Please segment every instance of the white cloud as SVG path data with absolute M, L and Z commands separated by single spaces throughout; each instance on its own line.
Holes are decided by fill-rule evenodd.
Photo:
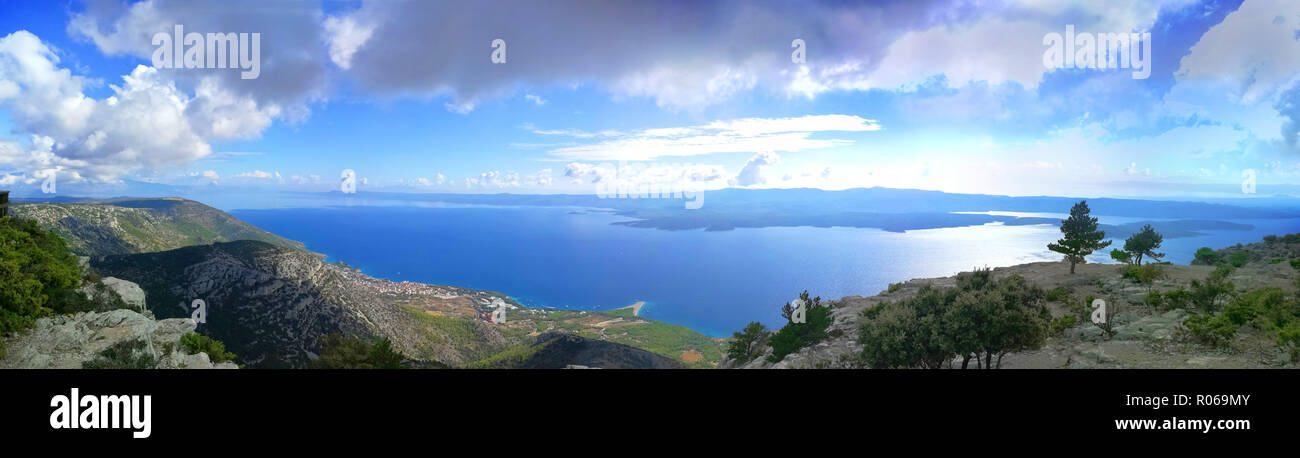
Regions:
M 86 80 L 60 67 L 57 55 L 36 36 L 21 30 L 0 39 L 0 88 L 0 107 L 6 108 L 14 119 L 15 130 L 51 140 L 49 147 L 32 152 L 37 156 L 12 160 L 9 164 L 28 169 L 53 161 L 98 181 L 114 181 L 121 175 L 138 169 L 182 166 L 211 154 L 210 140 L 255 138 L 281 112 L 277 106 L 261 106 L 249 96 L 240 96 L 222 88 L 212 79 L 201 80 L 193 97 L 181 91 L 153 67 L 138 66 L 117 85 L 110 85 L 113 95 L 98 101 L 85 95 Z
M 775 165 L 779 162 L 780 158 L 777 154 L 770 152 L 761 152 L 756 154 L 748 160 L 734 180 L 736 185 L 743 186 L 749 186 L 765 184 L 767 179 L 761 175 L 761 168 L 765 166 Z
M 329 54 L 332 61 L 337 65 L 345 70 L 350 68 L 352 57 L 360 47 L 369 40 L 374 30 L 374 24 L 360 24 L 358 18 L 353 16 L 343 16 L 341 17 L 326 17 L 323 26 L 329 46 Z
M 554 157 L 564 160 L 651 160 L 661 157 L 695 156 L 715 153 L 768 151 L 792 152 L 852 144 L 851 140 L 810 138 L 814 132 L 859 132 L 880 130 L 880 125 L 873 120 L 847 115 L 810 115 L 801 117 L 772 119 L 752 118 L 715 122 L 697 126 L 643 130 L 596 143 L 557 148 L 550 151 Z
M 244 178 L 265 179 L 270 179 L 273 175 L 272 173 L 259 170 L 254 170 L 252 171 L 239 173 L 234 176 Z
M 1179 69 L 1175 74 L 1180 84 L 1209 84 L 1230 92 L 1247 104 L 1263 99 L 1270 99 L 1280 91 L 1295 84 L 1300 75 L 1300 45 L 1295 34 L 1300 27 L 1300 2 L 1288 0 L 1248 0 L 1235 11 L 1227 15 L 1222 22 L 1208 30 L 1181 60 Z

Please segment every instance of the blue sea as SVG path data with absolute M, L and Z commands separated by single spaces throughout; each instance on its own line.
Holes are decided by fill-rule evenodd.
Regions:
M 1045 247 L 1061 236 L 1055 225 L 1007 226 L 996 224 L 895 233 L 863 228 L 775 227 L 714 232 L 699 230 L 667 231 L 610 224 L 629 219 L 596 209 L 556 207 L 516 207 L 401 204 L 231 210 L 236 217 L 279 235 L 304 242 L 309 250 L 326 254 L 331 261 L 343 261 L 374 277 L 467 287 L 502 292 L 526 305 L 603 311 L 645 301 L 641 315 L 723 338 L 754 320 L 775 327 L 782 324 L 779 308 L 805 290 L 825 298 L 876 294 L 893 282 L 922 277 L 945 276 L 977 267 L 993 267 L 1061 259 Z M 1198 246 L 1221 247 L 1260 240 L 1264 235 L 1296 232 L 1300 221 L 1292 219 L 1236 221 L 1256 226 L 1252 231 L 1221 231 L 1206 236 L 1165 240 L 1163 249 L 1173 263 L 1187 264 Z M 1119 224 L 1136 220 L 1098 215 L 1103 223 Z M 1107 261 L 1103 252 L 1092 260 Z

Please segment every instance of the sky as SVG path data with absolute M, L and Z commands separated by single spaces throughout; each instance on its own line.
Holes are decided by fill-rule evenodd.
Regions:
M 593 194 L 602 180 L 672 180 L 711 190 L 726 187 L 839 189 L 877 186 L 1010 195 L 1157 196 L 1249 196 L 1297 193 L 1300 185 L 1300 2 L 1288 0 L 1008 1 L 786 2 L 494 2 L 376 1 L 336 2 L 0 1 L 0 187 L 33 194 L 53 173 L 60 192 L 126 195 L 160 189 L 337 191 L 349 170 L 359 191 Z M 160 58 L 159 33 L 171 39 L 177 25 L 205 40 L 215 33 L 258 34 L 258 41 L 231 52 L 229 68 L 211 68 L 202 57 L 188 69 L 181 55 Z M 1146 63 L 1142 76 L 1135 68 L 1087 68 L 1084 33 L 1145 35 L 1149 49 L 1130 56 Z M 1052 38 L 1074 36 L 1075 59 L 1052 61 Z

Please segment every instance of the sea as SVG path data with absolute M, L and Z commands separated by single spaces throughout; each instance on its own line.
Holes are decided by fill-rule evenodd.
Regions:
M 630 219 L 602 209 L 565 207 L 493 206 L 362 202 L 349 205 L 294 206 L 250 209 L 226 208 L 236 217 L 281 236 L 304 242 L 307 249 L 328 255 L 329 261 L 342 261 L 374 277 L 463 287 L 501 292 L 528 306 L 603 311 L 642 302 L 641 316 L 684 326 L 712 336 L 725 338 L 754 320 L 775 328 L 783 325 L 780 308 L 805 290 L 824 299 L 877 294 L 893 283 L 910 279 L 946 276 L 976 268 L 1061 260 L 1045 246 L 1061 237 L 1056 225 L 987 225 L 893 232 L 867 228 L 769 227 L 723 231 L 647 229 L 612 224 Z M 1254 226 L 1252 230 L 1216 231 L 1202 236 L 1166 239 L 1161 250 L 1175 264 L 1189 264 L 1196 249 L 1259 241 L 1265 235 L 1295 232 L 1300 223 L 1297 219 L 1235 220 Z M 1120 224 L 1138 220 L 1096 214 L 1102 223 Z M 1064 218 L 1064 214 L 998 212 L 1002 214 Z M 1094 262 L 1109 262 L 1107 251 L 1089 258 Z

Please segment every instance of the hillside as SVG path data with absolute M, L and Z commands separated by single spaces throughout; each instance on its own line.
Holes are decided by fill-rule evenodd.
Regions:
M 240 240 L 257 240 L 284 247 L 303 248 L 301 243 L 280 237 L 250 225 L 222 211 L 197 202 L 176 198 L 156 198 L 152 199 L 128 199 L 83 203 L 15 203 L 10 206 L 14 217 L 36 220 L 43 227 L 59 234 L 76 254 L 83 256 L 141 253 L 163 251 L 189 246 Z
M 648 351 L 629 346 L 606 341 L 590 339 L 566 333 L 552 332 L 540 335 L 535 343 L 515 348 L 474 363 L 468 367 L 475 368 L 552 369 L 572 368 L 641 369 L 674 369 L 686 367 L 683 363 Z
M 1069 316 L 1078 317 L 1073 324 L 1048 337 L 1041 349 L 1011 353 L 1002 360 L 1002 368 L 1289 368 L 1298 367 L 1294 351 L 1277 343 L 1277 336 L 1256 327 L 1256 321 L 1246 320 L 1229 328 L 1230 337 L 1216 345 L 1195 337 L 1185 324 L 1189 316 L 1206 311 L 1180 304 L 1171 298 L 1187 298 L 1194 281 L 1204 286 L 1217 267 L 1206 265 L 1160 265 L 1163 276 L 1146 285 L 1123 276 L 1124 264 L 1080 264 L 1076 275 L 1070 275 L 1067 262 L 1041 262 L 992 269 L 993 279 L 1018 275 L 1049 293 L 1046 304 L 1054 320 Z M 772 364 L 761 357 L 742 363 L 725 359 L 719 367 L 764 368 L 850 368 L 865 367 L 858 358 L 860 329 L 867 309 L 916 296 L 923 286 L 950 287 L 956 285 L 956 276 L 907 280 L 871 297 L 851 296 L 828 302 L 833 320 L 826 340 L 801 349 Z M 1250 260 L 1237 267 L 1222 267 L 1233 290 L 1218 301 L 1219 309 L 1265 314 L 1259 302 L 1251 303 L 1248 299 L 1270 298 L 1278 304 L 1300 300 L 1300 234 L 1282 237 L 1268 237 L 1269 241 L 1218 250 L 1226 255 L 1240 250 L 1251 254 Z M 1089 297 L 1104 299 L 1114 315 L 1114 335 L 1106 336 L 1102 329 L 1087 320 Z M 1296 314 L 1294 306 L 1286 311 L 1281 313 Z M 1264 295 L 1273 288 L 1276 296 Z
M 97 257 L 90 264 L 99 272 L 139 283 L 145 291 L 152 311 L 160 317 L 189 317 L 194 299 L 204 300 L 208 320 L 198 330 L 223 342 L 240 357 L 239 362 L 254 367 L 307 367 L 320 336 L 336 332 L 363 338 L 388 337 L 407 357 L 459 366 L 490 357 L 505 350 L 533 344 L 543 331 L 560 331 L 645 349 L 675 359 L 690 359 L 693 367 L 709 367 L 721 358 L 720 343 L 682 327 L 633 317 L 623 318 L 616 312 L 578 312 L 525 308 L 500 293 L 453 287 L 376 279 L 344 264 L 324 262 L 324 255 L 254 241 L 237 241 L 151 253 Z M 511 308 L 504 324 L 490 323 L 487 318 L 499 303 Z

